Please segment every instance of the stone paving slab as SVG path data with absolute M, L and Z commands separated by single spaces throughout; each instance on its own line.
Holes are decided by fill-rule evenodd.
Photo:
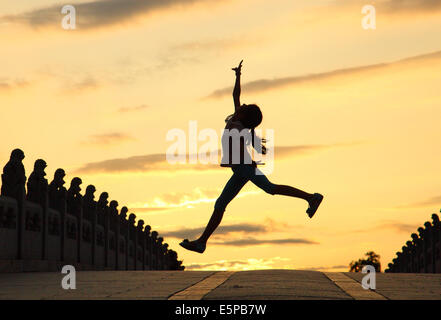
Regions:
M 376 273 L 376 292 L 389 299 L 396 300 L 441 300 L 441 274 L 407 274 L 401 273 L 397 274 L 387 273 Z M 361 283 L 361 280 L 365 274 L 355 273 L 346 273 L 344 274 Z
M 165 300 L 175 293 L 195 284 L 214 273 L 198 271 L 190 272 L 162 271 L 79 271 L 76 273 L 77 287 L 75 290 L 65 290 L 61 288 L 61 280 L 65 275 L 58 273 L 16 273 L 0 274 L 0 299 L 61 299 L 65 300 L 74 299 L 144 299 Z
M 179 292 L 170 297 L 169 300 L 200 300 L 206 295 L 213 290 L 214 290 L 231 277 L 235 272 L 221 271 L 223 272 L 218 272 L 208 277 L 194 285 L 190 287 L 185 290 Z
M 237 299 L 252 300 L 266 300 L 270 299 L 279 300 L 292 300 L 315 299 L 328 300 L 326 299 L 346 300 L 353 299 L 331 281 L 321 272 L 311 271 L 280 270 L 261 270 L 257 271 L 248 271 L 238 272 L 234 274 L 223 284 L 202 298 L 207 300 L 218 299 L 233 300 Z
M 352 278 L 349 277 L 343 273 L 331 272 L 325 272 L 324 274 L 339 287 L 346 293 L 352 297 L 356 300 L 387 300 L 385 297 L 372 290 L 363 288 L 360 282 L 358 282 Z

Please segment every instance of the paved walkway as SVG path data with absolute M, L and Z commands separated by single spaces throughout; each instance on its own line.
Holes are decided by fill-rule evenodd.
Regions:
M 363 274 L 345 273 L 325 273 L 312 271 L 278 270 L 261 270 L 257 271 L 229 272 L 187 271 L 182 272 L 170 271 L 77 271 L 76 276 L 76 290 L 63 290 L 60 283 L 65 275 L 60 273 L 0 273 L 0 299 L 131 299 L 178 300 L 221 299 L 234 300 L 238 299 L 273 300 L 330 299 L 334 300 L 397 299 L 441 299 L 441 274 L 377 274 L 375 291 L 363 289 L 361 285 Z

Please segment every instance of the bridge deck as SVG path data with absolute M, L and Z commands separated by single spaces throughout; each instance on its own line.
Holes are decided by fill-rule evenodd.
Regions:
M 257 271 L 230 272 L 188 271 L 80 271 L 76 272 L 76 290 L 64 290 L 61 286 L 62 278 L 66 275 L 59 273 L 0 273 L 0 299 L 152 299 L 156 300 L 209 299 L 272 299 L 276 300 L 289 299 L 333 299 L 337 300 L 368 299 L 441 299 L 441 274 L 377 274 L 375 291 L 364 290 L 361 285 L 363 274 L 343 273 L 325 273 L 313 271 L 278 270 L 261 270 Z

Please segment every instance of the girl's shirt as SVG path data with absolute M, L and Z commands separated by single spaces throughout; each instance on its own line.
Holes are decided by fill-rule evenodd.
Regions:
M 232 167 L 241 163 L 248 164 L 252 164 L 252 158 L 249 151 L 250 146 L 251 142 L 251 137 L 250 130 L 244 127 L 240 121 L 233 121 L 233 115 L 230 115 L 225 119 L 226 125 L 222 135 L 221 141 L 222 145 L 222 153 L 221 166 L 226 167 Z M 240 137 L 243 136 L 244 144 L 243 157 L 243 161 L 240 161 Z M 243 133 L 240 135 L 230 133 L 230 131 L 230 130 L 237 129 L 239 133 Z M 237 139 L 237 141 L 233 141 L 233 139 Z

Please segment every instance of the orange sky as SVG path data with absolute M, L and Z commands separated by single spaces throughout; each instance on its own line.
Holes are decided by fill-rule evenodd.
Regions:
M 67 31 L 61 28 L 61 3 L 50 0 L 0 2 L 0 95 L 1 125 L 0 164 L 6 163 L 13 148 L 21 147 L 26 153 L 25 165 L 29 176 L 36 158 L 46 159 L 49 180 L 58 166 L 66 169 L 68 181 L 78 174 L 83 180 L 83 191 L 89 183 L 96 185 L 98 192 L 107 191 L 112 198 L 129 207 L 163 236 L 189 269 L 221 269 L 290 268 L 341 271 L 369 250 L 380 253 L 383 269 L 414 231 L 440 209 L 441 200 L 440 123 L 441 5 L 429 0 L 376 0 L 377 30 L 364 30 L 361 26 L 363 1 L 217 0 L 122 1 L 102 0 L 94 11 L 89 1 L 77 1 L 77 30 Z M 225 117 L 234 110 L 230 92 L 235 76 L 230 69 L 244 58 L 242 102 L 260 104 L 264 115 L 262 129 L 274 129 L 276 147 L 287 147 L 275 155 L 274 172 L 267 177 L 275 183 L 290 184 L 310 192 L 322 192 L 326 199 L 312 221 L 305 215 L 306 204 L 299 200 L 264 194 L 252 184 L 247 185 L 227 209 L 222 225 L 203 255 L 184 251 L 178 244 L 185 237 L 193 237 L 207 224 L 216 198 L 231 174 L 229 169 L 169 165 L 165 160 L 165 153 L 170 144 L 164 137 L 173 127 L 187 130 L 189 121 L 197 120 L 199 129 L 211 128 L 220 133 Z

